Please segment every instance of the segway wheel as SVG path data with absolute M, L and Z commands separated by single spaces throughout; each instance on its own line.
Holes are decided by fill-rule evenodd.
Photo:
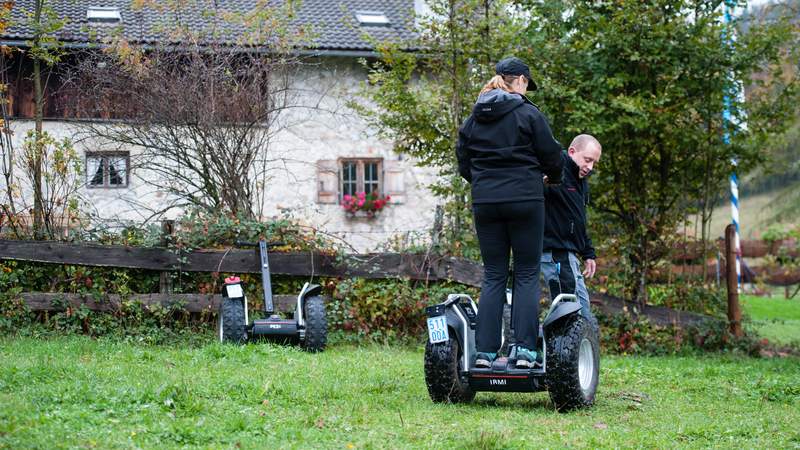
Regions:
M 244 304 L 241 298 L 223 298 L 220 307 L 218 315 L 217 333 L 220 341 L 241 344 L 245 342 L 247 338 Z
M 304 302 L 305 338 L 301 345 L 304 350 L 314 353 L 323 351 L 326 345 L 327 339 L 327 322 L 324 303 L 322 298 L 318 296 L 313 296 L 308 298 Z
M 551 400 L 558 411 L 563 412 L 586 407 L 593 405 L 599 379 L 599 337 L 595 321 L 588 320 L 579 314 L 573 316 L 555 325 L 550 332 L 547 341 L 547 355 L 546 382 Z
M 427 342 L 425 353 L 425 362 L 424 366 L 426 383 L 431 401 L 439 403 L 465 403 L 470 402 L 475 398 L 475 393 L 469 386 L 467 381 L 462 379 L 460 375 L 463 367 L 458 341 L 452 337 L 448 341 L 434 344 Z

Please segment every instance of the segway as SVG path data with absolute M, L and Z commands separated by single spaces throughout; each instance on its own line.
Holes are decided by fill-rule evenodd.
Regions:
M 249 321 L 248 305 L 240 277 L 226 277 L 218 317 L 217 331 L 220 342 L 243 343 L 260 339 L 264 339 L 281 342 L 299 343 L 302 348 L 310 352 L 318 352 L 324 350 L 327 338 L 327 322 L 323 300 L 320 295 L 322 288 L 318 285 L 305 283 L 297 297 L 295 312 L 292 319 L 286 319 L 275 313 L 274 307 L 267 247 L 282 244 L 269 244 L 263 239 L 257 243 L 237 242 L 237 246 L 257 247 L 261 270 L 264 301 L 264 318 Z
M 550 284 L 552 303 L 540 328 L 537 346 L 542 357 L 532 368 L 517 369 L 513 360 L 507 357 L 497 357 L 490 368 L 477 368 L 473 366 L 476 352 L 475 335 L 478 307 L 471 297 L 465 294 L 450 294 L 445 302 L 426 308 L 429 337 L 425 352 L 425 378 L 430 398 L 435 402 L 458 403 L 471 402 L 478 391 L 523 392 L 548 391 L 556 410 L 565 411 L 592 406 L 594 401 L 599 377 L 599 340 L 597 322 L 592 316 L 589 320 L 580 314 L 581 307 L 575 294 L 561 293 L 558 281 L 554 280 Z

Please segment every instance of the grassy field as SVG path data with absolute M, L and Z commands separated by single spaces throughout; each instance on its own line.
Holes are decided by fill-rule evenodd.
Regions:
M 744 313 L 749 317 L 759 334 L 773 342 L 781 344 L 795 343 L 800 345 L 800 298 L 788 300 L 781 295 L 770 297 L 760 297 L 743 294 L 740 298 Z
M 688 357 L 604 357 L 601 368 L 601 381 L 596 408 L 567 414 L 554 412 L 546 394 L 479 394 L 474 403 L 466 405 L 432 404 L 428 399 L 422 372 L 422 350 L 372 346 L 359 348 L 340 346 L 316 355 L 268 344 L 239 347 L 211 343 L 193 348 L 144 346 L 78 337 L 45 340 L 0 337 L 0 448 L 283 448 L 438 448 L 641 447 L 800 448 L 800 364 L 797 359 L 752 359 L 728 355 Z

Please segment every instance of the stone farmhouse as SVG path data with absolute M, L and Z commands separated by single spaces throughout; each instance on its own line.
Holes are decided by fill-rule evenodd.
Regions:
M 311 25 L 314 32 L 312 45 L 302 51 L 313 60 L 295 82 L 312 93 L 320 86 L 326 86 L 326 102 L 337 106 L 324 113 L 298 112 L 293 125 L 279 132 L 271 145 L 282 157 L 281 170 L 274 171 L 260 209 L 264 218 L 288 217 L 342 239 L 358 251 L 373 250 L 391 240 L 425 239 L 434 220 L 436 201 L 426 187 L 436 178 L 432 169 L 416 167 L 413 160 L 394 153 L 392 143 L 383 140 L 345 103 L 357 98 L 368 74 L 358 60 L 376 58 L 372 41 L 411 38 L 415 10 L 419 12 L 425 7 L 421 0 L 302 0 L 294 18 L 298 24 Z M 88 140 L 76 140 L 76 147 L 86 167 L 79 194 L 98 220 L 110 223 L 142 222 L 169 200 L 165 194 L 149 185 L 131 162 L 137 157 L 137 148 L 105 148 Z M 52 0 L 47 3 L 66 24 L 56 35 L 67 53 L 88 48 L 96 38 L 114 28 L 130 42 L 146 42 L 154 37 L 148 34 L 155 23 L 170 20 L 129 0 Z M 33 35 L 33 29 L 22 25 L 33 8 L 34 0 L 17 0 L 12 7 L 11 26 L 0 35 L 1 44 L 21 50 L 6 57 L 6 78 L 9 85 L 6 116 L 13 132 L 13 146 L 19 149 L 28 130 L 33 129 L 34 101 L 31 62 L 25 51 Z M 115 120 L 109 117 L 79 118 L 71 116 L 70 102 L 77 100 L 58 94 L 60 79 L 55 75 L 47 79 L 44 130 L 59 138 L 75 136 L 82 120 Z M 374 191 L 392 196 L 390 204 L 373 217 L 347 213 L 340 204 L 344 195 Z M 246 10 L 256 4 L 258 0 L 222 0 L 213 2 L 216 7 Z M 188 22 L 202 25 L 205 16 L 196 9 L 188 9 Z M 181 211 L 171 210 L 168 215 L 177 216 Z

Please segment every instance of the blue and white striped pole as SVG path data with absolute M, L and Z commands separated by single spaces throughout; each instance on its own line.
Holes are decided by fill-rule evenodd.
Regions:
M 740 235 L 738 181 L 736 173 L 737 160 L 733 157 L 731 161 L 733 168 L 730 177 L 731 215 L 735 230 L 734 250 L 736 255 L 737 293 L 741 290 L 741 258 Z M 723 140 L 725 145 L 730 145 L 730 136 L 729 125 L 731 121 L 731 85 L 725 87 L 723 116 L 724 126 Z M 735 36 L 730 26 L 732 20 L 732 12 L 735 7 L 735 0 L 725 0 L 724 15 L 724 19 L 726 26 L 726 42 L 729 47 L 733 48 Z
M 738 184 L 737 176 L 735 170 L 736 160 L 733 159 L 734 170 L 730 176 L 731 211 L 732 219 L 735 229 L 734 249 L 736 256 L 737 291 L 737 292 L 741 290 L 741 259 L 740 236 L 739 211 Z

